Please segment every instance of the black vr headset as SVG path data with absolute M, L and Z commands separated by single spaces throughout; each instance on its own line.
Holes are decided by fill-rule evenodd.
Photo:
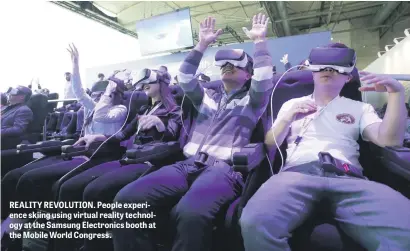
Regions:
M 214 65 L 222 68 L 223 67 L 229 63 L 230 64 L 234 66 L 244 70 L 250 73 L 251 75 L 253 72 L 253 59 L 244 51 L 240 49 L 230 49 L 226 50 L 220 50 L 216 52 L 215 57 L 215 61 Z
M 326 69 L 332 69 L 336 71 L 341 74 L 350 74 L 354 70 L 356 63 L 356 54 L 354 50 L 349 48 L 313 48 L 309 56 L 307 68 L 313 72 L 317 72 L 322 71 Z
M 104 81 L 99 81 L 93 84 L 93 85 L 91 89 L 91 97 L 94 98 L 99 95 L 104 93 L 109 83 L 109 81 L 107 80 L 102 80 Z M 114 93 L 112 94 L 117 95 L 122 95 L 126 90 L 126 88 L 123 82 L 124 81 L 111 79 L 110 80 L 116 83 L 116 89 Z

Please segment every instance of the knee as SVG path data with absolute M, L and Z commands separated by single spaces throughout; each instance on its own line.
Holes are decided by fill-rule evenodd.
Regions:
M 258 232 L 258 228 L 260 224 L 264 224 L 264 217 L 256 212 L 248 210 L 245 207 L 239 220 L 239 224 L 242 232 L 242 235 L 253 234 L 257 233 Z
M 102 196 L 104 193 L 104 186 L 100 184 L 97 184 L 93 182 L 86 186 L 86 187 L 83 194 L 83 200 L 86 201 L 103 201 Z
M 265 234 L 269 232 L 269 235 L 273 237 L 283 237 L 286 233 L 286 228 L 280 225 L 278 219 L 271 214 L 266 213 L 268 212 L 258 210 L 254 207 L 249 207 L 245 207 L 239 220 L 239 224 L 241 229 L 242 234 L 244 238 L 248 237 L 252 238 L 260 236 Z
M 71 180 L 68 180 L 61 185 L 59 192 L 59 200 L 64 201 L 68 201 L 72 199 L 77 190 L 76 184 L 72 182 L 69 181 Z M 56 189 L 55 185 L 54 187 L 53 185 L 54 190 Z
M 9 171 L 3 178 L 1 182 L 2 184 L 2 186 L 14 186 L 14 188 L 16 187 L 18 182 L 22 175 L 18 169 L 14 169 L 16 170 Z
M 145 192 L 144 193 L 144 189 L 139 189 L 135 187 L 132 183 L 126 186 L 117 193 L 114 199 L 114 203 L 122 204 L 123 205 L 121 208 L 117 208 L 115 209 L 116 211 L 127 212 L 133 211 L 133 209 L 131 208 L 124 208 L 124 204 L 135 203 L 144 203 L 148 201 L 148 199 Z M 139 209 L 142 210 L 144 209 Z
M 28 189 L 29 191 L 33 191 L 34 188 L 35 190 L 35 183 L 30 175 L 27 175 L 30 173 L 25 173 L 27 174 L 23 174 L 18 181 L 16 187 L 16 191 L 25 191 Z
M 189 227 L 197 227 L 198 223 L 203 223 L 213 221 L 212 212 L 205 210 L 197 205 L 200 204 L 195 202 L 182 199 L 173 209 L 171 212 L 171 217 L 177 224 L 182 225 Z

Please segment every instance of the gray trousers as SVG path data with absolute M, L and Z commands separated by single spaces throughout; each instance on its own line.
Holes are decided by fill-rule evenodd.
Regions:
M 268 181 L 264 183 L 246 205 L 241 216 L 240 223 L 246 251 L 281 251 L 290 250 L 288 243 L 291 233 L 305 221 L 313 210 L 314 204 L 322 199 L 328 199 L 331 203 L 332 213 L 344 232 L 369 251 L 403 251 L 410 250 L 410 200 L 388 186 L 371 181 L 326 173 L 302 173 L 298 171 L 285 171 L 271 177 Z

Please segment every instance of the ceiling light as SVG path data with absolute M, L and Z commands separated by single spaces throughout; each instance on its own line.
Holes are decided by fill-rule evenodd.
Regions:
M 393 40 L 395 44 L 401 43 L 399 42 L 405 38 L 406 37 L 397 37 L 399 38 L 394 38 Z
M 385 47 L 386 53 L 388 51 L 393 47 L 395 46 L 393 45 L 386 45 Z
M 380 57 L 385 53 L 387 52 L 385 51 L 380 51 L 377 53 L 378 57 Z

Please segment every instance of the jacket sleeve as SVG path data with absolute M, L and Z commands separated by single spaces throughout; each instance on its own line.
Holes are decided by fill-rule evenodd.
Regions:
M 273 88 L 272 77 L 273 79 L 273 68 L 272 59 L 267 48 L 267 44 L 266 41 L 255 44 L 254 63 L 254 75 L 253 75 L 249 92 L 250 100 L 250 104 L 258 118 L 262 115 L 266 108 L 269 102 L 269 98 Z
M 178 75 L 179 84 L 183 90 L 185 94 L 192 102 L 196 109 L 199 109 L 202 103 L 204 96 L 204 89 L 199 83 L 197 78 L 194 77 L 198 68 L 203 55 L 200 51 L 192 50 L 187 56 L 180 67 Z
M 130 139 L 133 135 L 137 133 L 137 129 L 139 117 L 141 115 L 146 111 L 147 107 L 148 106 L 142 106 L 138 112 L 137 116 L 120 132 L 118 133 L 107 142 L 112 143 L 119 143 L 122 141 Z M 105 135 L 107 138 L 111 136 L 112 135 Z
M 111 144 L 114 143 L 119 143 L 122 141 L 130 139 L 137 131 L 138 120 L 139 116 L 136 116 L 123 130 L 118 133 L 107 142 Z M 105 135 L 107 138 L 111 136 L 112 135 Z
M 111 98 L 106 96 L 107 95 L 102 95 L 99 102 L 97 103 L 95 107 L 94 116 L 93 120 L 100 122 L 107 123 L 124 122 L 125 119 L 127 115 L 127 108 L 123 105 L 119 105 L 113 106 L 111 103 Z
M 26 108 L 22 108 L 16 111 L 16 113 L 14 116 L 14 122 L 12 126 L 10 127 L 6 127 L 1 129 L 1 138 L 10 137 L 15 137 L 20 136 L 25 133 L 29 124 L 33 119 L 33 114 L 31 110 L 27 107 Z
M 73 70 L 71 84 L 72 84 L 71 88 L 69 87 L 65 89 L 70 90 L 72 90 L 71 91 L 79 101 L 80 103 L 84 105 L 84 107 L 90 110 L 93 110 L 96 104 L 92 98 L 88 95 L 86 93 L 83 88 L 79 70 L 79 68 L 78 64 L 73 64 Z M 67 95 L 72 95 L 65 93 L 67 99 Z
M 167 121 L 162 120 L 166 126 L 166 129 L 164 133 L 163 141 L 167 142 L 170 141 L 174 141 L 178 140 L 179 134 L 182 126 L 182 122 L 181 118 L 182 112 L 181 108 L 178 106 L 173 109 L 173 110 L 169 112 L 167 117 L 166 118 Z

